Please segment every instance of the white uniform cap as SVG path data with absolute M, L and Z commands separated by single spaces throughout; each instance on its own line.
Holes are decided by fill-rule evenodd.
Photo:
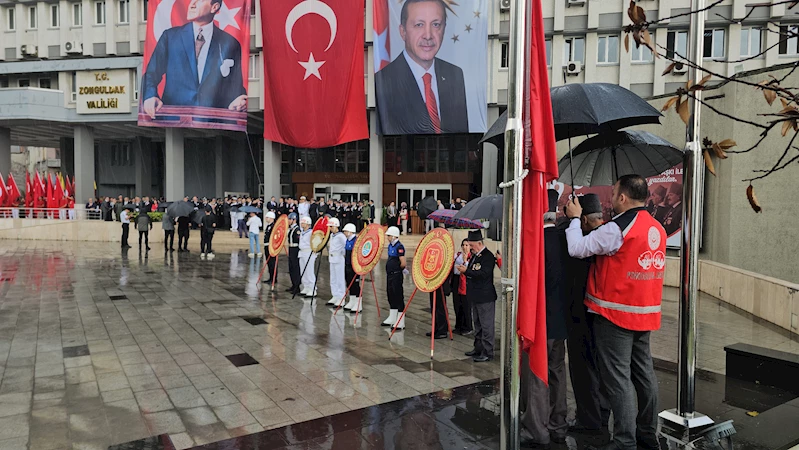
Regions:
M 306 200 L 306 197 L 305 196 L 301 196 L 300 199 L 301 200 Z
M 266 218 L 268 218 L 275 219 L 276 217 L 274 212 L 270 211 L 266 213 Z
M 355 233 L 356 232 L 356 228 L 354 224 L 350 223 L 349 223 L 344 226 L 343 231 L 347 232 L 351 232 Z
M 312 222 L 310 217 L 308 216 L 302 216 L 301 220 L 300 218 L 300 223 L 304 223 L 311 224 Z
M 386 236 L 390 236 L 399 237 L 400 235 L 400 231 L 398 227 L 392 226 L 391 228 L 390 226 L 386 232 Z
M 340 227 L 340 223 L 339 219 L 335 218 L 332 218 L 328 220 L 328 227 Z

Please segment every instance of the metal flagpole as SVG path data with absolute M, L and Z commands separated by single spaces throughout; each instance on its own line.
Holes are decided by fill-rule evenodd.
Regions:
M 521 220 L 521 183 L 510 183 L 503 192 L 504 214 L 502 240 L 502 250 L 507 262 L 502 266 L 502 294 L 504 298 L 502 313 L 501 367 L 502 375 L 500 382 L 501 396 L 501 421 L 500 450 L 517 450 L 519 446 L 520 417 L 519 408 L 520 379 L 519 368 L 519 340 L 517 332 L 518 280 Z M 511 0 L 511 10 L 508 97 L 508 119 L 505 134 L 505 180 L 519 180 L 522 172 L 522 157 L 524 152 L 522 115 L 525 84 L 524 80 L 525 68 L 527 0 Z
M 695 410 L 696 330 L 696 312 L 699 282 L 699 268 L 698 259 L 702 221 L 702 207 L 704 188 L 704 161 L 700 142 L 701 102 L 692 99 L 692 116 L 687 128 L 683 168 L 683 195 L 682 244 L 680 256 L 680 290 L 679 319 L 678 408 L 661 412 L 659 416 L 668 428 L 676 426 L 675 431 L 683 433 L 683 442 L 691 441 L 690 436 L 696 428 L 712 424 L 713 420 Z M 697 66 L 701 64 L 703 52 L 705 12 L 691 14 L 689 35 L 692 41 L 690 48 L 690 61 Z M 694 66 L 689 71 L 689 79 L 697 81 L 704 74 Z M 705 6 L 705 0 L 692 0 L 692 11 L 702 10 Z M 697 99 L 701 99 L 703 91 L 697 90 L 692 93 Z

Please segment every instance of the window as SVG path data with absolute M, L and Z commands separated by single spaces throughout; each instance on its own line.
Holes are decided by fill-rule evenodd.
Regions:
M 597 63 L 618 63 L 619 59 L 619 36 L 613 35 L 611 36 L 599 36 L 598 41 L 598 50 Z
M 688 35 L 687 31 L 669 31 L 667 35 L 667 58 L 687 58 L 687 39 Z
M 60 26 L 59 8 L 59 4 L 51 4 L 50 7 L 50 18 L 51 20 L 50 25 L 52 28 L 56 28 Z
M 82 3 L 78 2 L 72 4 L 72 22 L 73 26 L 82 26 Z
M 143 6 L 142 22 L 145 23 L 147 23 L 148 13 L 148 0 L 143 0 L 142 4 Z
M 76 103 L 77 93 L 76 81 L 77 75 L 76 77 L 76 72 L 73 71 L 71 75 L 71 101 Z
M 138 73 L 135 71 L 133 71 L 133 89 L 134 101 L 138 101 L 139 97 L 139 82 Z
M 106 23 L 106 14 L 105 1 L 95 1 L 94 5 L 95 9 L 95 24 L 102 25 Z
M 18 82 L 18 86 L 21 87 L 30 87 L 30 80 L 28 79 L 19 79 Z
M 500 44 L 501 48 L 500 59 L 500 68 L 508 68 L 509 58 L 509 41 L 501 41 Z
M 551 66 L 552 62 L 552 40 L 550 39 L 546 39 L 545 41 L 546 55 L 546 60 L 547 66 Z
M 15 30 L 16 26 L 15 8 L 13 6 L 11 7 L 5 8 L 6 12 L 7 26 L 7 31 L 11 31 Z
M 251 54 L 249 61 L 249 79 L 259 79 L 259 62 L 258 64 L 259 59 L 258 54 Z
M 795 55 L 799 54 L 798 48 L 799 38 L 799 26 L 794 25 L 790 26 L 780 26 L 780 32 L 779 55 Z
M 28 9 L 28 16 L 29 20 L 28 27 L 30 29 L 36 29 L 37 27 L 37 7 L 35 6 L 30 6 Z
M 573 61 L 582 62 L 584 61 L 585 37 L 572 37 L 565 39 L 564 47 L 564 65 L 565 65 Z
M 43 89 L 51 89 L 51 79 L 49 78 L 40 78 L 39 81 L 39 87 Z
M 125 24 L 129 23 L 129 0 L 119 0 L 118 7 L 118 22 L 121 24 Z
M 704 47 L 703 58 L 724 58 L 725 54 L 725 29 L 711 29 L 709 30 L 705 30 L 704 35 Z
M 256 14 L 256 2 L 255 0 L 251 0 L 250 3 L 251 11 L 250 9 L 251 16 L 255 16 Z
M 760 54 L 762 50 L 763 34 L 763 30 L 758 27 L 745 27 L 741 29 L 741 39 L 740 56 L 745 57 L 751 57 Z
M 633 43 L 630 50 L 631 58 L 631 62 L 636 63 L 651 63 L 653 60 L 653 53 L 648 47 L 643 44 L 637 47 Z

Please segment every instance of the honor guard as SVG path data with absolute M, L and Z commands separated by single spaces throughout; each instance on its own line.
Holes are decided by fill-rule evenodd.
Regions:
M 299 244 L 301 231 L 297 224 L 297 213 L 288 213 L 289 227 L 288 236 L 289 258 L 289 269 L 292 286 L 286 291 L 297 295 L 300 291 L 300 284 L 301 280 L 299 256 Z
M 315 297 L 316 277 L 314 271 L 316 258 L 316 254 L 312 252 L 311 245 L 311 239 L 313 231 L 311 225 L 311 218 L 308 216 L 303 216 L 300 220 L 300 225 L 301 229 L 299 245 L 299 254 L 300 266 L 302 271 L 302 284 L 303 288 L 300 294 L 310 297 Z
M 268 245 L 271 237 L 271 233 L 274 226 L 275 218 L 275 213 L 272 211 L 268 211 L 265 216 L 264 235 L 264 244 L 268 253 Z M 276 276 L 275 265 L 276 258 L 272 257 L 268 257 L 267 265 L 268 275 L 268 279 L 264 279 L 262 283 L 272 284 L 272 277 Z
M 330 219 L 328 223 L 331 231 L 328 250 L 329 254 L 330 280 L 331 290 L 332 296 L 328 304 L 336 306 L 343 306 L 346 299 L 345 268 L 345 254 L 346 238 L 343 233 L 339 232 L 340 223 L 338 219 Z
M 356 274 L 352 265 L 352 254 L 357 238 L 355 225 L 350 223 L 344 226 L 343 232 L 347 240 L 345 246 L 345 276 L 347 285 L 350 286 L 349 293 L 349 301 L 344 308 L 351 312 L 359 312 L 363 309 L 359 301 L 360 287 L 360 275 Z
M 389 241 L 388 252 L 388 259 L 386 264 L 387 280 L 387 294 L 390 307 L 390 313 L 388 318 L 381 324 L 385 326 L 396 326 L 397 329 L 404 329 L 404 316 L 399 320 L 399 316 L 405 308 L 403 289 L 403 273 L 406 267 L 405 249 L 403 245 L 399 240 L 400 232 L 397 227 L 392 226 L 386 231 L 386 235 Z

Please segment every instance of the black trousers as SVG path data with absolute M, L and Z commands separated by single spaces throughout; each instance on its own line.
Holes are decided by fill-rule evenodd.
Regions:
M 129 226 L 131 225 L 128 223 L 123 223 L 122 225 L 122 229 L 121 246 L 128 246 Z
M 577 407 L 576 412 L 576 418 L 583 427 L 597 430 L 608 425 L 610 409 L 600 377 L 596 345 L 593 332 L 593 322 L 597 314 L 587 313 L 584 305 L 580 304 L 572 306 L 572 320 L 568 327 L 568 339 L 569 371 Z
M 436 335 L 448 333 L 447 317 L 445 309 L 447 308 L 446 301 L 442 288 L 440 288 L 436 291 L 429 293 L 430 306 L 434 316 L 435 316 L 435 333 Z M 435 309 L 433 298 L 435 292 Z
M 268 275 L 266 279 L 269 282 L 271 282 L 273 278 L 277 276 L 276 268 L 275 263 L 276 265 L 276 258 L 272 257 L 268 257 L 267 265 Z M 268 248 L 267 251 L 268 253 Z
M 475 356 L 486 356 L 490 358 L 494 357 L 495 327 L 495 301 L 483 303 L 472 303 L 475 330 L 474 341 Z
M 455 330 L 466 332 L 473 330 L 472 319 L 472 311 L 471 306 L 468 301 L 466 295 L 457 294 L 457 287 L 453 291 L 453 305 L 455 313 Z
M 350 286 L 349 293 L 350 296 L 360 296 L 361 292 L 361 288 L 360 284 L 361 280 L 360 276 L 353 270 L 351 265 L 345 265 L 345 280 L 348 286 Z
M 145 247 L 149 248 L 149 231 L 139 231 L 139 235 L 138 244 L 141 249 L 142 243 L 142 237 L 144 238 L 145 246 Z
M 181 249 L 187 250 L 187 246 L 189 238 L 189 230 L 178 230 L 179 244 L 179 249 L 183 248 Z
M 292 285 L 292 289 L 297 291 L 300 289 L 301 279 L 301 269 L 299 259 L 299 254 L 298 249 L 290 249 L 289 260 L 289 265 L 290 277 Z
M 173 230 L 164 230 L 164 246 L 165 250 L 168 249 L 174 249 L 174 243 L 175 231 Z
M 405 306 L 403 290 L 403 275 L 401 271 L 387 273 L 387 295 L 390 309 L 399 310 L 404 310 Z
M 210 233 L 203 229 L 201 232 L 201 253 L 211 253 L 212 251 L 211 247 L 214 234 L 215 233 L 211 232 Z

